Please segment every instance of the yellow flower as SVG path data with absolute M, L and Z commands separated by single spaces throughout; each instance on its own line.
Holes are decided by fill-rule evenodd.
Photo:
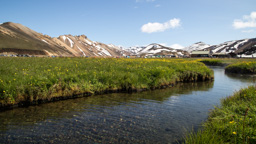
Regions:
M 235 122 L 233 121 L 228 122 L 231 124 Z
M 234 132 L 232 133 L 235 135 L 238 133 Z
M 5 93 L 5 91 L 2 92 Z

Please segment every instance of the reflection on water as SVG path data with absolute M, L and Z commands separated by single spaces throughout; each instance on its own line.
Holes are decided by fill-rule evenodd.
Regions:
M 20 108 L 0 113 L 0 143 L 79 143 L 162 143 L 172 143 L 181 138 L 185 132 L 193 127 L 197 129 L 201 122 L 207 118 L 208 111 L 213 108 L 213 105 L 219 104 L 219 99 L 231 94 L 242 87 L 254 83 L 253 78 L 249 76 L 247 80 L 242 77 L 237 77 L 225 76 L 223 68 L 214 68 L 215 74 L 215 82 L 186 83 L 180 84 L 172 88 L 129 94 L 118 93 L 81 98 L 45 104 L 38 106 L 33 106 L 26 108 Z

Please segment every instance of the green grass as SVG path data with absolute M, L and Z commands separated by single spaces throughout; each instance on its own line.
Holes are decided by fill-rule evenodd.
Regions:
M 229 73 L 233 73 L 248 74 L 256 74 L 256 63 L 255 61 L 253 62 L 241 62 L 233 64 L 230 65 L 225 68 L 225 72 Z
M 223 66 L 224 64 L 225 63 L 221 60 L 217 59 L 203 59 L 199 62 L 201 62 L 207 65 L 212 66 Z
M 237 144 L 244 143 L 249 143 L 251 144 L 256 143 L 256 114 L 255 116 L 256 110 L 256 86 L 251 86 L 241 90 L 237 92 L 232 96 L 226 98 L 221 101 L 221 106 L 215 108 L 210 114 L 208 120 L 204 124 L 203 130 L 198 131 L 197 133 L 193 132 L 187 135 L 185 139 L 185 143 L 190 144 L 201 144 L 208 143 L 206 144 L 223 143 Z
M 173 60 L 169 59 L 121 59 L 85 58 L 0 58 L 0 107 L 26 102 L 28 103 L 37 102 L 41 100 L 49 101 L 55 98 L 75 96 L 82 96 L 102 93 L 106 91 L 129 91 L 141 89 L 152 89 L 167 85 L 174 84 L 178 82 L 197 81 L 201 81 L 213 79 L 213 71 L 208 68 L 203 64 L 192 60 L 186 61 L 188 60 L 177 59 Z

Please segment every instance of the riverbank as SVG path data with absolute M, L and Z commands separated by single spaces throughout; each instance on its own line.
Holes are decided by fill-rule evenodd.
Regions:
M 208 66 L 221 66 L 225 67 L 225 73 L 229 73 L 244 74 L 256 74 L 256 63 L 254 59 L 201 59 L 203 60 L 198 60 L 198 61 L 203 63 Z
M 205 65 L 212 66 L 226 66 L 230 65 L 245 62 L 243 63 L 255 62 L 255 59 L 238 58 L 204 58 L 202 59 L 198 59 L 198 61 L 204 63 Z
M 213 71 L 205 66 L 204 64 L 191 60 L 177 59 L 118 59 L 88 58 L 1 58 L 0 83 L 0 108 L 35 104 L 75 97 L 80 97 L 109 92 L 116 92 L 118 91 L 127 92 L 139 90 L 148 90 L 173 85 L 178 82 L 203 81 L 213 79 Z
M 237 92 L 233 95 L 222 100 L 220 106 L 215 108 L 210 114 L 208 119 L 203 125 L 203 129 L 196 133 L 192 132 L 186 136 L 185 141 L 186 144 L 209 143 L 209 144 L 220 143 L 256 143 L 256 122 L 255 124 L 256 118 L 256 86 L 251 86 L 241 90 Z
M 233 73 L 246 74 L 256 74 L 256 62 L 241 62 L 233 64 L 232 64 L 228 66 L 225 68 L 225 72 L 229 73 Z

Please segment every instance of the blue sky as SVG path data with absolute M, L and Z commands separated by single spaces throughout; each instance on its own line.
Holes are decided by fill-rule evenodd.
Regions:
M 65 34 L 79 35 L 84 34 L 90 39 L 108 44 L 122 45 L 126 47 L 138 45 L 147 45 L 151 43 L 160 43 L 169 46 L 177 45 L 188 46 L 196 42 L 202 41 L 208 44 L 218 44 L 226 41 L 233 40 L 256 37 L 256 0 L 71 0 L 2 0 L 0 3 L 0 23 L 9 21 L 22 24 L 38 32 L 55 37 Z

